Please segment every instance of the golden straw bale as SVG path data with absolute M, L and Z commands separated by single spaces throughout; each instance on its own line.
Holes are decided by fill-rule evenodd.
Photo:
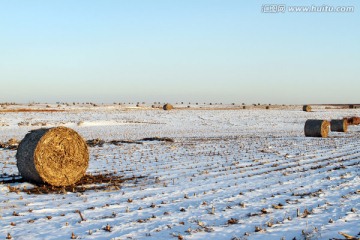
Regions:
M 172 110 L 173 108 L 174 107 L 170 104 L 168 103 L 163 106 L 163 110 Z
M 333 119 L 335 120 L 331 120 L 330 124 L 331 126 L 331 131 L 336 132 L 347 132 L 348 124 L 347 120 L 345 119 L 335 119 L 337 120 Z
M 87 169 L 89 160 L 89 154 L 87 145 L 83 138 L 78 133 L 71 129 L 64 127 L 57 127 L 53 128 L 44 128 L 31 131 L 26 135 L 19 145 L 16 156 L 17 160 L 17 165 L 19 172 L 26 181 L 37 183 L 46 183 L 55 186 L 67 186 L 75 183 L 83 177 Z
M 312 110 L 312 109 L 310 105 L 304 105 L 303 107 L 303 111 L 307 112 L 311 112 Z
M 327 137 L 329 132 L 330 126 L 330 122 L 326 120 L 320 120 L 310 119 L 306 121 L 304 129 L 305 135 L 305 136 L 310 137 Z

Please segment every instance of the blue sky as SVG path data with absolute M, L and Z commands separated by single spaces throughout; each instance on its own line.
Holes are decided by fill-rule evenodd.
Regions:
M 38 101 L 42 102 L 71 101 L 119 102 L 128 101 L 180 101 L 258 103 L 360 103 L 359 91 L 360 87 L 360 5 L 358 1 L 302 0 L 280 1 L 288 6 L 316 5 L 355 6 L 354 13 L 261 13 L 261 6 L 278 1 L 194 0 L 46 0 L 0 0 L 0 79 L 1 87 L 0 102 L 10 101 L 23 102 Z

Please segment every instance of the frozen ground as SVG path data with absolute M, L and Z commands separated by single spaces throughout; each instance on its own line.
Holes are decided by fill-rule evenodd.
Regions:
M 348 133 L 331 133 L 329 138 L 323 139 L 303 137 L 304 120 L 311 118 L 333 119 L 360 114 L 360 110 L 318 108 L 312 113 L 301 112 L 300 107 L 283 109 L 217 110 L 177 110 L 169 111 L 113 107 L 79 108 L 74 107 L 68 112 L 16 112 L 0 113 L 0 142 L 13 138 L 22 139 L 29 130 L 37 128 L 42 124 L 47 127 L 63 125 L 73 128 L 87 139 L 100 138 L 106 140 L 137 140 L 147 137 L 172 137 L 176 142 L 151 141 L 140 144 L 123 143 L 118 145 L 107 144 L 90 148 L 90 159 L 89 174 L 110 173 L 126 178 L 135 176 L 135 180 L 125 181 L 120 187 L 80 192 L 63 192 L 59 194 L 28 194 L 23 191 L 10 191 L 16 189 L 30 189 L 35 186 L 20 181 L 0 184 L 0 239 L 4 239 L 10 234 L 13 239 L 70 239 L 72 235 L 78 239 L 292 239 L 345 239 L 339 232 L 360 238 L 360 180 L 359 173 L 360 151 L 359 147 L 360 126 L 351 126 Z M 0 149 L 0 182 L 18 175 L 14 150 Z

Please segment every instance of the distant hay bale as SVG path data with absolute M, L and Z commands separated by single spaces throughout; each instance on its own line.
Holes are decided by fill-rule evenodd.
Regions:
M 331 128 L 331 131 L 336 132 L 347 132 L 348 123 L 346 119 L 337 119 L 335 120 L 331 120 L 330 124 Z
M 243 109 L 246 109 L 246 106 L 243 106 Z
M 306 121 L 304 129 L 305 135 L 307 137 L 324 137 L 324 138 L 328 136 L 330 126 L 330 122 L 326 120 L 318 120 L 310 119 Z
M 346 120 L 349 126 L 350 125 L 359 125 L 360 123 L 360 117 L 357 117 L 356 116 L 352 117 L 344 118 L 344 120 Z
M 350 104 L 349 107 L 349 109 L 354 109 L 354 105 L 352 104 Z
M 303 111 L 307 112 L 311 112 L 312 110 L 312 109 L 310 105 L 304 105 L 303 107 Z
M 81 179 L 84 175 L 88 166 L 89 154 L 87 144 L 79 134 L 73 130 L 65 127 L 57 127 L 53 128 L 43 128 L 35 130 L 29 132 L 20 143 L 16 154 L 18 171 L 26 181 L 37 183 L 46 183 L 55 186 L 65 186 L 72 185 Z
M 161 109 L 164 107 L 161 105 L 155 104 L 150 107 L 157 109 Z
M 266 106 L 266 109 L 269 110 L 270 108 L 270 106 Z
M 352 117 L 352 125 L 359 125 L 360 123 L 360 117 Z
M 163 106 L 163 110 L 172 110 L 173 108 L 174 107 L 170 104 L 168 103 Z

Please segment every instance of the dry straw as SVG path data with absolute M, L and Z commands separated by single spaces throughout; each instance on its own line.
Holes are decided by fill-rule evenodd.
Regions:
M 336 132 L 347 132 L 348 123 L 346 119 L 337 119 L 335 120 L 331 120 L 330 124 L 331 126 L 331 131 Z
M 303 107 L 303 111 L 307 112 L 311 112 L 312 110 L 312 109 L 310 105 L 304 105 Z
M 330 124 L 330 122 L 326 120 L 318 120 L 310 119 L 306 121 L 304 129 L 305 135 L 305 136 L 310 137 L 327 137 L 329 132 Z
M 172 110 L 173 108 L 174 107 L 170 104 L 168 103 L 163 106 L 163 110 Z
M 20 173 L 25 180 L 36 183 L 46 183 L 55 186 L 65 186 L 72 185 L 81 179 L 84 175 L 88 166 L 89 156 L 88 148 L 86 142 L 78 133 L 71 129 L 64 127 L 57 127 L 55 128 L 44 128 L 30 131 L 20 143 L 18 149 L 16 156 L 17 160 L 17 166 Z

